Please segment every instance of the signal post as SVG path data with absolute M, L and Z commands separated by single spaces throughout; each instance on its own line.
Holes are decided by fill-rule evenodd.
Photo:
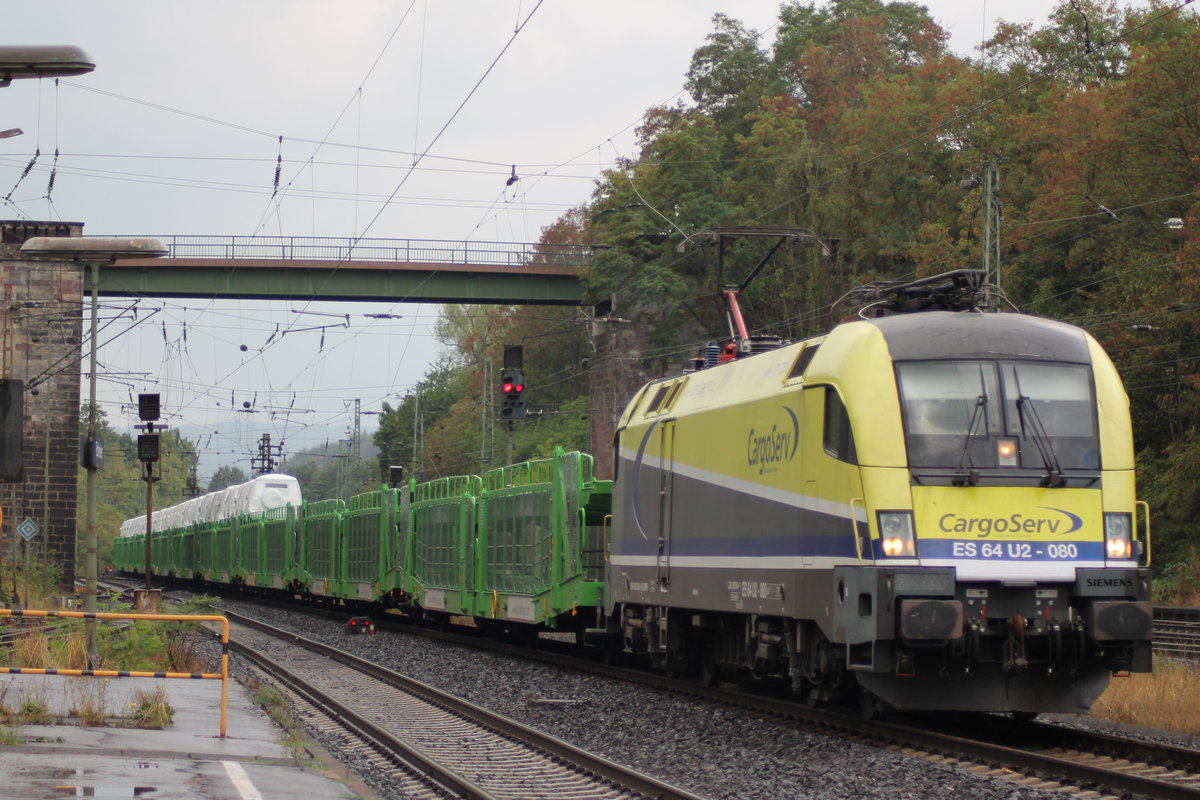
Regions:
M 160 417 L 160 394 L 138 394 L 139 417 L 146 425 L 135 426 L 146 431 L 137 437 L 138 460 L 145 466 L 142 478 L 146 483 L 145 587 L 134 591 L 135 607 L 140 613 L 157 613 L 161 606 L 161 589 L 155 589 L 152 584 L 152 540 L 153 486 L 162 476 L 154 474 L 154 464 L 160 460 L 160 435 L 154 424 Z
M 511 464 L 513 460 L 513 442 L 514 420 L 526 418 L 526 407 L 524 398 L 525 380 L 523 368 L 523 347 L 519 345 L 506 345 L 504 352 L 504 363 L 501 375 L 501 401 L 500 416 L 506 423 L 507 439 L 505 464 Z

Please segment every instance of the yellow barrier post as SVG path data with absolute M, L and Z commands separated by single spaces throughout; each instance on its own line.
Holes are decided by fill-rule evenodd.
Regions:
M 120 677 L 141 678 L 221 680 L 220 727 L 219 738 L 226 738 L 228 662 L 229 622 L 225 616 L 217 615 L 126 614 L 105 612 L 53 611 L 0 609 L 0 617 L 53 617 L 92 620 L 125 620 L 222 622 L 221 640 L 222 646 L 220 673 L 191 673 L 78 669 L 0 667 L 0 674 L 20 674 L 55 675 L 81 677 Z

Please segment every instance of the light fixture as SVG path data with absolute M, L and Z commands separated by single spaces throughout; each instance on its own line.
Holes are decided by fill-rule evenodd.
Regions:
M 89 73 L 95 69 L 95 63 L 80 47 L 67 45 L 34 46 L 18 45 L 16 46 L 0 46 L 0 87 L 7 86 L 15 79 L 22 79 L 75 76 Z

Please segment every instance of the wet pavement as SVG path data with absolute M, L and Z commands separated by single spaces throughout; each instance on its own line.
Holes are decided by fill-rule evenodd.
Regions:
M 0 729 L 0 799 L 36 800 L 67 797 L 154 798 L 185 800 L 293 800 L 298 797 L 334 800 L 370 800 L 376 796 L 314 745 L 292 747 L 281 742 L 283 732 L 252 701 L 246 689 L 233 681 L 229 682 L 226 737 L 220 738 L 220 681 L 81 678 L 32 675 L 4 675 L 0 677 L 0 705 L 12 711 L 27 703 L 42 704 L 56 717 L 65 717 L 72 709 L 103 704 L 111 721 L 104 727 L 84 727 L 69 719 L 66 724 L 28 725 Z M 175 712 L 172 724 L 161 731 L 126 727 L 137 690 L 153 692 L 160 685 Z

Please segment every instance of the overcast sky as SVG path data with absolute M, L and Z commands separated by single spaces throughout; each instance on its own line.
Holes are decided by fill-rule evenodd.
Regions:
M 772 41 L 777 0 L 389 0 L 210 0 L 205 2 L 42 0 L 7 4 L 0 45 L 74 44 L 84 49 L 98 65 L 93 73 L 60 81 L 17 81 L 0 91 L 0 128 L 21 127 L 25 135 L 0 141 L 0 218 L 79 221 L 90 235 L 179 234 L 405 238 L 531 242 L 562 212 L 587 201 L 599 171 L 632 152 L 633 131 L 646 108 L 682 98 L 683 75 L 718 11 L 739 19 Z M 137 416 L 126 408 L 139 391 L 160 391 L 172 424 L 185 427 L 205 451 L 202 472 L 235 461 L 249 472 L 248 458 L 262 432 L 294 453 L 351 427 L 354 398 L 369 412 L 404 395 L 423 375 L 438 349 L 429 331 L 438 307 L 426 305 L 307 307 L 351 318 L 296 314 L 288 304 L 146 300 L 138 302 L 136 323 L 128 304 L 106 303 L 101 355 L 105 411 L 115 428 L 128 431 Z M 926 4 L 960 53 L 969 54 L 993 29 L 995 18 L 1042 23 L 1053 4 L 1031 0 L 938 0 Z

